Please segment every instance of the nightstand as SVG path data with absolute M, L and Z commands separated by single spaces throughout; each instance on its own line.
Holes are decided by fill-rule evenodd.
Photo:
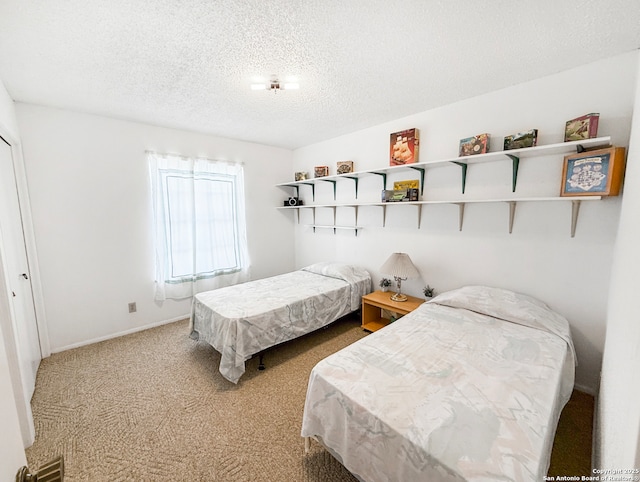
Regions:
M 416 297 L 408 296 L 407 301 L 401 302 L 392 301 L 391 296 L 395 293 L 392 291 L 386 292 L 378 291 L 362 296 L 362 328 L 367 331 L 374 332 L 388 325 L 390 320 L 382 317 L 381 312 L 382 309 L 402 315 L 404 315 L 414 310 L 423 303 L 425 300 Z

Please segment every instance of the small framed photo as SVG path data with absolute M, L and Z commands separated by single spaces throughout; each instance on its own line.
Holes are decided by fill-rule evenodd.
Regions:
M 318 178 L 319 177 L 324 177 L 329 175 L 329 167 L 327 166 L 315 166 L 314 169 L 314 177 Z
M 564 138 L 565 142 L 583 140 L 597 137 L 599 118 L 599 113 L 589 113 L 574 119 L 572 119 L 566 122 L 565 131 L 565 136 Z
M 619 194 L 623 177 L 625 161 L 625 147 L 610 147 L 608 148 L 595 150 L 564 156 L 561 191 L 560 196 L 583 196 L 587 195 L 602 196 L 615 196 Z
M 352 173 L 354 169 L 353 166 L 353 161 L 348 160 L 346 161 L 337 161 L 337 168 L 336 170 L 337 174 L 341 174 Z
M 481 134 L 471 137 L 461 139 L 459 147 L 459 157 L 481 154 L 489 153 L 489 143 L 490 135 L 485 133 L 486 134 Z
M 295 181 L 300 181 L 307 180 L 308 178 L 308 173 L 306 172 L 295 172 Z

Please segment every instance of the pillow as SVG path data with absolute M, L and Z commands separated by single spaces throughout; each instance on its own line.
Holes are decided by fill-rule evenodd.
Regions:
M 354 280 L 368 277 L 370 275 L 363 269 L 355 266 L 337 262 L 319 262 L 301 269 L 302 270 L 326 276 L 344 280 L 352 283 Z
M 530 296 L 504 289 L 484 286 L 467 286 L 440 294 L 431 300 L 430 303 L 468 310 L 510 322 L 538 329 L 556 334 L 566 341 L 575 357 L 574 347 L 571 338 L 569 324 L 566 318 L 552 310 L 543 302 Z
M 520 317 L 530 315 L 530 310 L 534 308 L 538 310 L 549 310 L 548 306 L 541 301 L 527 295 L 500 288 L 481 286 L 467 286 L 443 293 L 431 299 L 432 303 L 458 308 L 466 309 L 490 316 L 508 321 L 514 321 Z

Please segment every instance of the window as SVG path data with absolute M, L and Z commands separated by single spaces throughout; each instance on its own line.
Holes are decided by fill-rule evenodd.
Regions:
M 243 281 L 247 278 L 248 261 L 246 242 L 246 227 L 244 215 L 244 192 L 243 169 L 241 164 L 148 153 L 151 176 L 154 208 L 156 255 L 156 299 L 190 297 L 197 292 Z

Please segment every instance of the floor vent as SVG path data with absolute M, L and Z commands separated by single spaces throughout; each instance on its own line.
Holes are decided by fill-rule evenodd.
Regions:
M 16 482 L 63 482 L 64 476 L 64 464 L 63 457 L 61 456 L 47 463 L 41 467 L 33 474 L 29 472 L 29 468 L 25 466 L 19 470 L 16 476 Z

